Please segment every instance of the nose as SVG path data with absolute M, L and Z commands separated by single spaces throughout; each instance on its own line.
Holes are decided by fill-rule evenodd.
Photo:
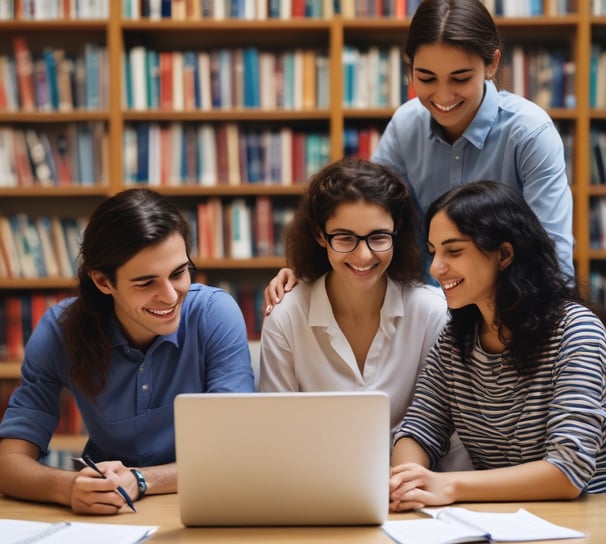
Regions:
M 432 259 L 430 266 L 429 271 L 432 277 L 437 278 L 445 273 L 447 269 L 446 263 L 438 257 L 434 256 Z
M 158 297 L 164 302 L 171 303 L 171 304 L 176 302 L 178 298 L 178 294 L 177 290 L 173 284 L 169 279 L 160 283 Z
M 455 94 L 452 89 L 451 85 L 447 82 L 439 84 L 438 85 L 434 93 L 434 101 L 442 105 L 448 105 L 453 98 Z
M 361 253 L 363 256 L 367 256 L 372 254 L 372 250 L 370 248 L 368 244 L 368 240 L 360 240 L 357 246 L 354 250 L 354 253 L 359 254 Z

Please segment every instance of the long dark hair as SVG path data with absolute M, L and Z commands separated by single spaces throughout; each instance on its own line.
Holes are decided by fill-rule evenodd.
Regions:
M 441 43 L 461 48 L 470 53 L 480 56 L 486 65 L 491 64 L 496 50 L 502 50 L 501 41 L 493 17 L 480 0 L 423 0 L 418 7 L 411 21 L 404 51 L 404 57 L 408 65 L 412 66 L 417 49 L 422 46 Z
M 391 215 L 397 235 L 394 241 L 392 260 L 387 270 L 388 276 L 404 285 L 422 280 L 421 254 L 416 234 L 417 216 L 411 194 L 405 184 L 388 168 L 373 162 L 356 158 L 345 158 L 328 165 L 310 178 L 304 194 L 286 233 L 286 255 L 288 264 L 300 278 L 313 282 L 331 269 L 326 250 L 317 243 L 316 235 L 319 230 L 324 228 L 328 219 L 333 216 L 337 207 L 342 203 L 362 201 L 380 206 Z
M 121 192 L 101 203 L 92 214 L 84 231 L 79 254 L 80 260 L 78 270 L 78 296 L 62 315 L 61 324 L 65 345 L 70 358 L 70 374 L 73 384 L 93 399 L 105 388 L 108 367 L 112 354 L 112 347 L 109 334 L 109 316 L 113 314 L 113 297 L 100 292 L 89 276 L 89 271 L 101 271 L 114 286 L 118 269 L 144 248 L 160 242 L 176 232 L 182 235 L 189 255 L 190 239 L 188 224 L 175 205 L 157 193 L 147 189 L 130 189 Z
M 522 195 L 503 183 L 492 181 L 477 181 L 454 188 L 435 200 L 428 208 L 425 219 L 426 233 L 433 217 L 440 211 L 444 211 L 461 233 L 471 238 L 475 246 L 484 253 L 494 252 L 506 241 L 513 246 L 513 261 L 497 277 L 495 291 L 495 324 L 498 328 L 500 340 L 507 346 L 506 359 L 520 374 L 530 374 L 537 368 L 542 348 L 564 314 L 566 302 L 577 302 L 590 308 L 604 321 L 603 309 L 593 306 L 581 296 L 572 278 L 566 277 L 560 268 L 554 243 Z M 481 324 L 482 317 L 475 304 L 458 309 L 451 309 L 451 328 L 466 359 L 473 348 L 476 328 Z

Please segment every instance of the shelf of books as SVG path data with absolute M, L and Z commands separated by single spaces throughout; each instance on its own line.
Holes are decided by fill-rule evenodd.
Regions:
M 370 157 L 393 111 L 413 94 L 407 86 L 401 50 L 417 0 L 397 0 L 393 2 L 266 0 L 235 2 L 220 0 L 100 0 L 96 2 L 16 0 L 0 3 L 0 177 L 0 361 L 0 410 L 18 379 L 22 346 L 45 307 L 74 290 L 79 235 L 91 211 L 102 199 L 127 187 L 149 186 L 175 200 L 190 222 L 197 279 L 227 288 L 241 304 L 251 338 L 259 338 L 263 286 L 284 262 L 283 232 L 310 174 L 343 155 Z M 575 206 L 575 263 L 579 283 L 602 301 L 606 274 L 606 148 L 606 11 L 603 1 L 544 0 L 527 2 L 485 0 L 497 20 L 505 45 L 500 85 L 533 99 L 549 111 L 563 136 Z M 582 145 L 590 134 L 591 147 Z

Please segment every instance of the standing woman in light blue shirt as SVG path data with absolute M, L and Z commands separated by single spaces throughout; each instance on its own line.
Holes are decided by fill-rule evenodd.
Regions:
M 119 487 L 135 500 L 149 494 L 177 492 L 173 404 L 176 394 L 198 392 L 249 392 L 255 389 L 243 316 L 234 299 L 220 289 L 191 283 L 188 224 L 174 204 L 149 189 L 129 189 L 103 201 L 92 214 L 82 238 L 77 297 L 63 301 L 46 312 L 26 345 L 20 385 L 11 397 L 0 427 L 0 493 L 20 499 L 66 505 L 79 514 L 114 514 L 125 509 L 125 499 Z M 64 388 L 72 392 L 89 436 L 84 452 L 96 462 L 105 479 L 89 467 L 77 472 L 44 466 L 38 459 L 45 453 L 59 420 L 60 395 Z
M 492 179 L 510 186 L 524 197 L 554 242 L 563 273 L 573 279 L 572 197 L 567 178 L 562 140 L 548 114 L 537 105 L 515 94 L 498 90 L 493 82 L 501 59 L 501 43 L 494 20 L 480 0 L 423 0 L 411 21 L 404 56 L 409 68 L 409 78 L 417 97 L 404 103 L 394 114 L 381 138 L 373 159 L 395 171 L 409 186 L 423 215 L 432 201 L 453 187 L 480 179 Z M 265 294 L 267 313 L 296 282 L 293 272 L 283 269 L 270 283 Z

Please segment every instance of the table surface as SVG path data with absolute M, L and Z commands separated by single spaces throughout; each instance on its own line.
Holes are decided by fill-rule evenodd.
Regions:
M 312 542 L 316 544 L 331 543 L 366 544 L 386 544 L 394 542 L 378 526 L 342 527 L 215 527 L 185 528 L 180 521 L 178 498 L 176 494 L 148 496 L 137 503 L 137 513 L 123 513 L 112 516 L 89 516 L 75 515 L 65 507 L 17 501 L 0 495 L 0 518 L 6 518 L 53 522 L 66 520 L 73 521 L 107 523 L 119 523 L 161 526 L 150 540 L 150 544 L 163 542 L 178 543 L 203 542 L 234 543 L 280 543 L 285 541 L 299 543 Z M 522 503 L 476 503 L 459 505 L 470 509 L 495 512 L 512 512 L 521 507 L 554 523 L 582 531 L 587 535 L 587 539 L 569 539 L 548 542 L 575 544 L 587 543 L 606 544 L 606 494 L 585 496 L 573 501 L 532 502 Z M 392 514 L 389 519 L 413 519 L 421 516 L 415 513 Z

